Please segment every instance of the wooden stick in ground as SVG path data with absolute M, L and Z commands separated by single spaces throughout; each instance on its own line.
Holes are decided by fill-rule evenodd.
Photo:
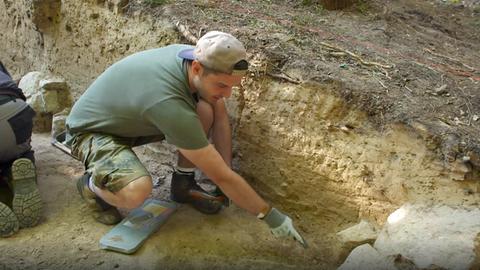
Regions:
M 435 56 L 444 58 L 451 61 L 452 62 L 459 64 L 467 68 L 472 71 L 476 71 L 474 70 L 476 69 L 462 62 L 461 61 L 448 56 L 444 55 L 434 52 L 431 50 L 427 48 L 424 48 L 425 51 Z
M 338 47 L 324 42 L 320 42 L 321 45 L 331 49 L 333 49 L 337 51 L 343 52 L 356 59 L 362 64 L 368 66 L 376 66 L 381 68 L 388 69 L 392 68 L 394 66 L 389 65 L 385 65 L 380 63 L 370 61 L 366 61 L 356 54 L 347 50 L 343 49 Z
M 178 21 L 175 24 L 175 25 L 177 29 L 190 43 L 195 44 L 197 43 L 198 39 L 190 32 L 186 26 L 182 24 Z
M 300 81 L 292 78 L 285 74 L 279 74 L 271 73 L 267 73 L 267 75 L 271 76 L 271 77 L 287 81 L 288 82 L 296 84 L 300 84 L 302 82 Z

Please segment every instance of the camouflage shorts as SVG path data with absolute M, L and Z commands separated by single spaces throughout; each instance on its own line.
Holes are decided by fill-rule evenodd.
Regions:
M 72 155 L 82 161 L 85 166 L 87 172 L 91 173 L 95 186 L 108 190 L 114 193 L 120 190 L 131 182 L 143 176 L 149 176 L 149 173 L 132 150 L 133 146 L 146 143 L 150 141 L 157 141 L 152 139 L 148 140 L 136 138 L 122 138 L 104 134 L 92 133 L 74 135 L 71 141 Z M 156 138 L 159 140 L 162 138 Z

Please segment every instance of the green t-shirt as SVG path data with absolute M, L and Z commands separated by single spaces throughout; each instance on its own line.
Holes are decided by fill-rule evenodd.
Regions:
M 96 79 L 74 105 L 67 119 L 66 123 L 71 133 L 86 132 L 92 132 L 105 133 L 122 137 L 164 136 L 167 142 L 184 149 L 198 149 L 209 145 L 196 111 L 196 102 L 189 89 L 186 65 L 183 60 L 177 56 L 178 52 L 192 46 L 184 45 L 171 45 L 166 47 L 139 52 L 127 57 L 112 65 Z

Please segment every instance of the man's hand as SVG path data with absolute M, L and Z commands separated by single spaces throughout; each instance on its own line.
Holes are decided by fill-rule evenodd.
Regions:
M 273 235 L 277 237 L 292 237 L 301 244 L 304 248 L 308 247 L 307 243 L 294 227 L 291 218 L 277 210 L 276 208 L 272 208 L 269 212 L 263 219 L 269 226 Z

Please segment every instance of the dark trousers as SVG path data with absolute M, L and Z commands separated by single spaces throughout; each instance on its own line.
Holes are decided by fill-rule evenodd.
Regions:
M 33 117 L 36 115 L 32 108 L 21 99 L 13 99 L 13 98 L 8 101 L 0 103 L 0 178 L 8 176 L 11 165 L 16 159 L 24 157 L 34 161 L 34 154 L 31 145 L 31 137 L 33 125 Z

